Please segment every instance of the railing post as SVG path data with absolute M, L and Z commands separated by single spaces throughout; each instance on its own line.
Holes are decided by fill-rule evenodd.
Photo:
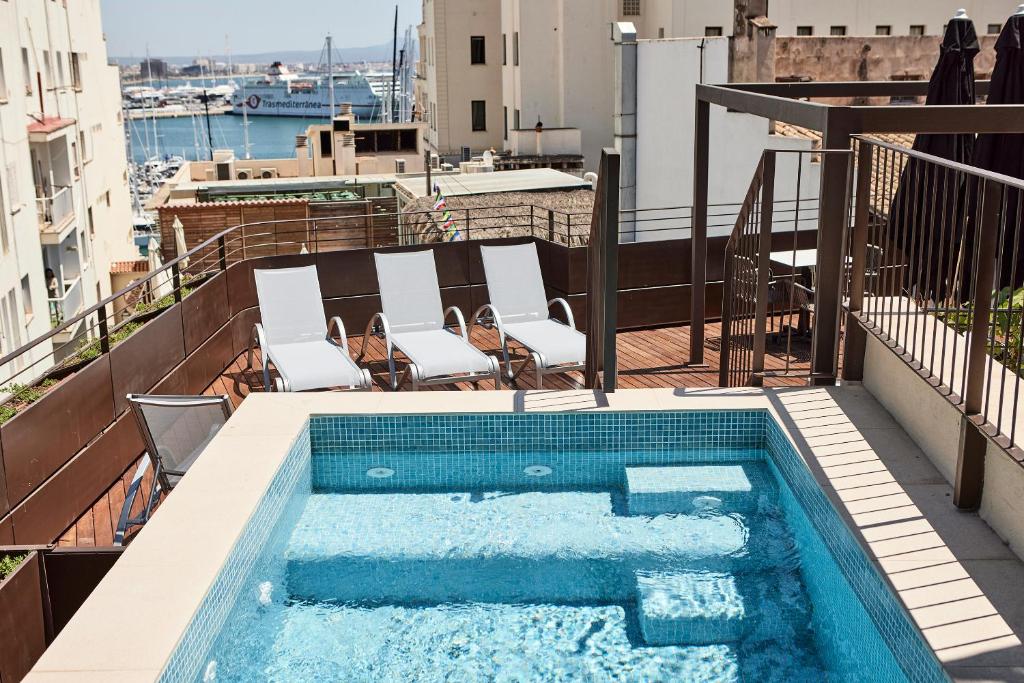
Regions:
M 769 278 L 773 217 L 775 171 L 776 165 L 776 152 L 767 149 L 764 156 L 761 195 L 761 210 L 759 232 L 757 276 L 755 304 L 755 315 L 751 370 L 752 374 L 752 385 L 761 386 L 763 382 L 764 360 L 766 345 L 766 334 Z
M 734 261 L 731 246 L 727 246 L 724 263 L 723 275 L 724 279 L 723 284 L 722 319 L 719 364 L 719 387 L 729 387 L 731 331 L 732 287 L 734 272 Z
M 976 234 L 978 248 L 973 293 L 971 330 L 968 348 L 965 388 L 954 489 L 954 504 L 961 509 L 975 509 L 980 505 L 983 488 L 985 455 L 988 440 L 980 428 L 985 421 L 982 413 L 988 369 L 988 334 L 991 315 L 996 249 L 999 233 L 999 211 L 1001 199 L 1001 185 L 991 180 L 978 180 L 984 184 L 979 228 Z
M 226 270 L 227 266 L 226 255 L 226 245 L 224 236 L 223 235 L 218 238 L 218 251 L 219 269 L 222 271 Z
M 97 310 L 101 353 L 106 354 L 110 352 L 110 344 L 106 311 L 106 304 L 101 304 Z
M 548 209 L 547 223 L 548 227 L 548 241 L 553 242 L 555 241 L 555 217 L 554 210 Z
M 850 284 L 849 303 L 844 344 L 844 358 L 842 376 L 846 381 L 862 381 L 863 377 L 867 332 L 860 323 L 859 316 L 862 310 L 866 281 L 868 226 L 871 197 L 870 183 L 873 171 L 873 149 L 871 145 L 858 141 L 854 223 L 851 241 Z
M 847 154 L 828 153 L 822 155 L 821 170 L 821 194 L 818 223 L 815 304 L 811 362 L 812 384 L 834 385 L 838 354 L 841 276 L 845 268 L 843 239 L 847 235 L 849 171 L 850 163 Z M 823 149 L 850 149 L 853 112 L 842 106 L 828 109 L 822 143 Z
M 181 294 L 181 280 L 180 276 L 179 263 L 176 262 L 171 265 L 172 278 L 173 298 L 176 303 L 180 303 L 182 299 Z
M 468 207 L 465 211 L 466 215 L 466 229 L 465 240 L 468 241 L 470 240 L 470 210 Z
M 707 236 L 709 137 L 710 103 L 697 97 L 695 116 L 693 202 L 691 224 L 691 271 L 692 275 L 691 296 L 690 365 L 704 365 L 706 264 L 707 250 Z

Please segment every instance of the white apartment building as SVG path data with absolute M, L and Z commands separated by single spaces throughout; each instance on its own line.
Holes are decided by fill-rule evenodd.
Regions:
M 100 17 L 100 0 L 5 0 L 0 3 L 0 301 L 0 351 L 5 354 L 56 326 L 111 293 L 111 262 L 139 257 L 132 239 L 132 217 L 117 67 L 109 66 Z M 31 362 L 40 361 L 66 341 L 85 332 L 81 325 L 38 349 Z M 25 372 L 27 380 L 47 369 L 41 362 L 37 372 Z
M 626 20 L 636 27 L 638 39 L 665 39 L 702 36 L 732 36 L 738 17 L 766 16 L 778 35 L 938 35 L 958 7 L 966 7 L 980 33 L 997 32 L 1019 0 L 910 0 L 895 3 L 884 0 L 615 0 L 423 0 L 423 23 L 419 26 L 422 60 L 418 75 L 418 109 L 427 113 L 430 148 L 441 153 L 456 153 L 464 145 L 478 151 L 489 147 L 514 151 L 533 145 L 535 125 L 541 121 L 545 131 L 572 129 L 574 136 L 562 135 L 565 139 L 579 139 L 587 170 L 594 170 L 600 149 L 613 141 L 612 96 L 613 53 L 611 23 Z M 485 112 L 486 130 L 473 130 L 472 110 Z
M 428 125 L 426 135 L 429 148 L 439 154 L 456 154 L 466 145 L 476 151 L 502 147 L 501 65 L 503 56 L 500 42 L 501 24 L 501 0 L 423 0 L 423 21 L 419 29 L 421 62 L 417 82 L 417 109 L 423 112 Z

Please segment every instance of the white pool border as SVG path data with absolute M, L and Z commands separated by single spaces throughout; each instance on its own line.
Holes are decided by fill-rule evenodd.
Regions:
M 386 393 L 251 394 L 146 526 L 28 675 L 27 681 L 152 681 L 159 676 L 297 436 L 312 414 L 502 413 L 515 412 L 765 409 L 777 420 L 883 575 L 948 565 L 949 559 L 909 558 L 910 566 L 877 551 L 870 537 L 875 525 L 863 533 L 843 494 L 852 477 L 868 476 L 864 486 L 899 484 L 884 465 L 887 454 L 873 458 L 884 466 L 859 473 L 837 470 L 844 487 L 834 486 L 827 459 L 834 457 L 836 440 L 828 435 L 856 433 L 868 445 L 867 431 L 899 429 L 884 410 L 861 388 L 772 390 L 687 389 L 624 390 L 615 393 L 534 391 Z M 985 623 L 994 633 L 999 652 L 1013 654 L 985 660 L 990 651 L 976 645 L 965 632 L 962 643 L 946 629 L 937 644 L 929 635 L 928 620 L 915 613 L 915 598 L 902 594 L 898 576 L 887 577 L 948 670 L 968 655 L 978 664 L 970 672 L 1024 665 L 1024 651 L 1013 627 Z M 859 449 L 858 463 L 864 463 L 868 447 Z

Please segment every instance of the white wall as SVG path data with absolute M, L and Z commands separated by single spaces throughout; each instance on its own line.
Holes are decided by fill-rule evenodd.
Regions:
M 692 205 L 694 128 L 695 124 L 695 88 L 698 83 L 725 83 L 728 75 L 728 38 L 638 40 L 637 71 L 637 218 L 637 241 L 689 237 L 690 210 L 644 211 L 666 207 L 688 207 Z M 734 204 L 730 206 L 709 208 L 709 237 L 731 233 L 735 213 L 746 192 L 763 149 L 810 149 L 809 141 L 769 135 L 769 121 L 760 117 L 728 112 L 713 105 L 710 131 L 709 204 Z M 801 198 L 806 201 L 801 207 L 802 228 L 813 228 L 820 177 L 818 164 L 812 164 L 805 154 L 802 167 Z M 777 161 L 776 201 L 795 199 L 798 155 L 780 154 Z M 782 212 L 779 207 L 776 214 L 776 230 L 792 230 L 793 214 Z

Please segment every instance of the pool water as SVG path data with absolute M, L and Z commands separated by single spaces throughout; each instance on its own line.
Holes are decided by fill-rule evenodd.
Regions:
M 940 668 L 914 633 L 882 622 L 878 614 L 902 615 L 894 603 L 869 613 L 784 475 L 771 448 L 753 446 L 680 449 L 517 448 L 505 451 L 402 444 L 385 439 L 377 449 L 350 444 L 303 452 L 294 491 L 275 494 L 281 506 L 203 655 L 197 681 L 780 681 L 943 680 Z

